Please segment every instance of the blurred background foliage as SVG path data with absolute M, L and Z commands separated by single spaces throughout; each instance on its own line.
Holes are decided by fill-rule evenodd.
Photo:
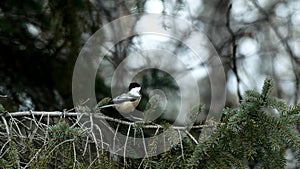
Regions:
M 300 52 L 299 29 L 300 22 L 299 5 L 299 0 L 288 0 L 284 1 L 274 0 L 243 0 L 229 1 L 215 0 L 187 1 L 175 0 L 171 1 L 149 0 L 131 0 L 127 1 L 117 0 L 112 1 L 106 0 L 97 1 L 83 0 L 27 0 L 23 1 L 9 0 L 1 0 L 0 5 L 0 95 L 6 97 L 0 97 L 0 101 L 8 111 L 29 110 L 60 110 L 73 107 L 72 98 L 72 76 L 74 64 L 81 48 L 91 35 L 105 24 L 123 16 L 138 13 L 160 13 L 174 16 L 188 20 L 206 34 L 220 56 L 222 61 L 227 79 L 227 97 L 226 104 L 233 107 L 237 106 L 239 99 L 239 94 L 249 89 L 260 89 L 263 81 L 267 75 L 271 76 L 275 82 L 274 95 L 285 100 L 290 103 L 297 103 L 299 99 L 299 78 L 300 74 L 299 65 Z M 115 45 L 104 61 L 103 70 L 99 70 L 99 75 L 96 80 L 96 94 L 98 99 L 110 95 L 111 79 L 106 77 L 109 70 L 114 70 L 122 60 L 135 50 L 142 50 L 145 45 L 141 36 L 137 35 Z M 178 86 L 171 80 L 158 78 L 160 73 L 164 78 L 164 72 L 150 70 L 137 80 L 147 87 L 156 87 L 178 92 Z M 201 87 L 201 99 L 206 105 L 210 105 L 209 77 L 205 75 L 198 78 L 198 82 Z M 163 49 L 168 49 L 172 52 L 184 58 L 186 48 L 178 42 L 172 42 L 167 43 L 154 42 Z M 201 63 L 196 63 L 187 70 L 196 70 L 205 67 L 212 67 L 217 65 L 210 65 L 209 60 Z M 236 50 L 233 54 L 232 47 L 234 41 Z M 229 6 L 232 2 L 232 8 L 229 12 Z M 117 34 L 118 29 L 111 29 Z M 225 16 L 229 13 L 229 19 Z
M 1 100 L 7 109 L 11 111 L 34 109 L 43 110 L 61 109 L 64 107 L 71 107 L 71 85 L 72 69 L 78 53 L 80 45 L 80 35 L 83 29 L 77 19 L 80 12 L 86 10 L 83 1 L 33 1 L 29 0 L 27 1 L 0 1 L 0 8 L 1 12 L 0 21 L 1 27 L 0 32 L 1 54 L 0 58 L 1 74 L 0 91 L 2 95 L 7 95 L 7 97 Z

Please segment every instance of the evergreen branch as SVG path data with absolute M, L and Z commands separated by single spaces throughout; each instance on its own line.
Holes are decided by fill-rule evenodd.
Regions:
M 208 154 L 210 153 L 214 153 L 218 150 L 215 150 L 216 147 L 218 147 L 218 141 L 220 138 L 220 137 L 226 128 L 226 127 L 221 125 L 210 137 L 206 138 L 199 143 L 196 147 L 195 151 L 194 151 L 192 156 L 189 160 L 189 167 L 192 168 L 197 164 L 201 164 L 201 161 L 209 161 L 214 162 L 213 159 L 212 155 L 216 155 L 214 154 Z
M 269 77 L 267 77 L 264 82 L 264 83 L 261 96 L 263 102 L 265 103 L 267 100 L 267 99 L 270 95 L 273 88 L 273 80 Z
M 135 168 L 164 168 L 168 167 L 175 168 L 243 168 L 250 167 L 283 168 L 286 162 L 285 155 L 286 147 L 295 147 L 298 151 L 300 147 L 300 137 L 296 127 L 300 120 L 300 105 L 289 106 L 283 101 L 271 96 L 272 83 L 271 79 L 266 79 L 261 94 L 254 91 L 246 91 L 240 106 L 234 109 L 225 108 L 221 123 L 205 123 L 209 125 L 199 125 L 193 126 L 193 120 L 198 114 L 197 107 L 186 116 L 190 119 L 187 126 L 175 126 L 167 123 L 158 124 L 142 121 L 131 122 L 106 116 L 98 112 L 93 114 L 88 107 L 81 106 L 74 112 L 68 111 L 56 112 L 31 111 L 10 113 L 6 112 L 0 113 L 1 123 L 0 135 L 4 140 L 0 150 L 0 165 L 17 168 L 22 164 L 28 167 L 41 167 L 45 168 L 50 166 L 66 168 L 70 167 L 77 168 L 112 168 L 116 167 Z M 129 138 L 133 130 L 134 138 L 142 136 L 142 145 L 146 155 L 143 159 L 130 159 L 126 157 L 131 150 Z M 146 129 L 150 129 L 155 137 L 161 132 L 165 133 L 161 144 L 173 146 L 170 150 L 155 156 L 158 140 L 154 139 L 150 144 L 149 150 L 146 149 Z M 104 142 L 103 128 L 94 122 L 94 118 L 99 119 L 107 128 L 111 123 L 115 126 L 112 143 Z M 193 135 L 202 128 L 215 128 L 214 132 L 209 136 L 197 140 Z M 125 143 L 115 149 L 118 141 L 117 134 L 123 132 L 126 137 Z M 111 143 L 113 147 L 112 156 L 104 151 Z M 29 153 L 30 157 L 23 158 L 23 152 Z M 114 152 L 121 152 L 123 157 L 116 156 Z M 270 110 L 277 110 L 275 117 Z M 87 122 L 80 123 L 85 116 Z M 137 145 L 134 139 L 133 146 Z M 50 126 L 53 122 L 58 124 Z M 194 129 L 192 134 L 189 129 Z M 52 122 L 52 118 L 58 120 Z M 205 131 L 201 130 L 201 135 Z
M 72 112 L 63 112 L 55 111 L 51 112 L 41 111 L 25 111 L 23 112 L 14 112 L 10 113 L 8 112 L 5 114 L 4 115 L 4 117 L 10 117 L 10 118 L 14 117 L 31 116 L 35 115 L 36 116 L 41 116 L 60 117 L 80 117 L 84 115 L 97 115 L 96 118 L 110 121 L 118 123 L 125 125 L 134 125 L 140 121 L 135 122 L 131 122 L 118 119 L 103 115 L 104 114 L 92 113 Z M 182 130 L 186 130 L 187 128 L 192 129 L 212 128 L 216 126 L 218 124 L 211 124 L 207 125 L 203 125 L 187 126 L 172 126 L 173 129 L 178 130 L 176 129 Z M 163 126 L 158 124 L 153 124 L 155 125 L 147 124 L 149 125 L 144 125 L 143 128 L 150 129 L 155 129 L 159 128 L 161 129 L 165 128 Z M 3 115 L 0 114 L 0 117 L 2 117 Z M 79 120 L 80 119 L 76 120 L 79 121 Z
M 280 121 L 277 119 L 273 117 L 268 116 L 263 113 L 259 113 L 257 117 L 260 119 L 258 120 L 265 122 L 262 124 L 266 124 L 270 126 L 271 126 L 271 128 L 275 130 L 275 129 L 281 132 L 284 137 L 281 138 L 290 142 L 287 140 L 291 140 L 296 147 L 300 149 L 300 143 L 298 137 L 297 139 L 297 135 L 290 134 L 289 131 L 291 130 L 285 129 L 287 128 L 283 126 L 286 125 L 290 125 L 288 124 L 284 124 Z
M 265 141 L 262 140 L 258 137 L 260 145 L 263 149 L 262 151 L 264 155 L 264 157 L 260 157 L 261 160 L 267 168 L 267 166 L 269 167 L 274 166 L 271 168 L 276 168 L 280 169 L 283 168 L 284 164 L 283 166 L 282 161 L 280 164 L 280 161 L 279 159 L 285 158 L 283 157 L 277 157 L 281 155 L 280 154 L 276 152 L 275 154 L 273 150 L 272 152 L 272 147 L 269 146 L 272 144 L 266 145 L 268 144 L 263 144 Z M 270 162 L 271 161 L 273 162 Z

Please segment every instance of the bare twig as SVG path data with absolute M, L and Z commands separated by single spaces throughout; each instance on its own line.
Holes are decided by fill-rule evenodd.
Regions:
M 76 168 L 77 160 L 76 155 L 76 151 L 75 142 L 72 142 L 73 147 L 74 161 L 73 168 Z
M 144 160 L 145 162 L 146 157 L 144 157 L 141 161 L 138 168 L 139 169 L 143 168 L 141 167 L 145 168 L 147 167 L 143 166 Z
M 67 139 L 69 140 L 65 140 L 56 145 L 49 153 L 50 154 L 54 153 L 52 152 L 54 151 L 60 146 L 68 142 L 72 142 L 75 140 L 73 139 Z
M 22 111 L 24 112 L 19 112 L 7 113 L 6 112 L 5 117 L 13 117 L 24 116 L 35 115 L 40 116 L 44 115 L 53 116 L 62 116 L 63 114 L 63 112 L 55 111 L 51 112 L 39 111 Z M 82 113 L 72 112 L 68 112 L 67 114 L 66 112 L 66 116 L 76 116 L 81 114 Z
M 194 137 L 194 136 L 189 133 L 189 131 L 185 130 L 184 129 L 185 133 L 195 142 L 196 145 L 200 144 L 198 142 Z
M 103 154 L 104 148 L 104 142 L 101 128 L 97 125 L 96 124 L 96 128 L 97 128 L 99 132 L 100 138 L 101 142 L 100 140 L 101 144 L 101 154 Z
M 24 168 L 28 168 L 31 162 L 35 159 L 36 159 L 39 154 L 43 149 L 44 151 L 44 148 L 45 144 L 39 149 L 38 150 L 35 154 L 26 165 Z
M 1 117 L 3 122 L 5 126 L 8 137 L 9 137 L 10 133 L 9 127 L 6 120 L 2 115 Z
M 99 165 L 101 163 L 100 158 L 100 156 L 98 148 L 99 147 L 98 144 L 96 137 L 93 131 L 93 127 L 94 125 L 93 121 L 92 116 L 90 116 L 91 128 L 90 129 L 92 137 L 96 146 L 96 152 Z
M 8 150 L 9 152 L 9 148 L 6 149 L 6 151 L 4 151 L 7 144 L 8 145 L 9 144 L 11 140 L 9 136 L 9 138 L 7 140 L 2 146 L 0 150 L 0 158 L 2 158 L 5 154 Z
M 119 128 L 120 124 L 118 123 L 115 133 L 113 139 L 113 152 L 117 152 L 115 151 L 116 147 L 115 149 L 117 135 Z
M 180 130 L 177 130 L 178 132 L 180 142 L 181 150 L 182 157 L 184 160 L 184 148 L 183 147 L 181 134 Z
M 131 127 L 131 125 L 129 125 L 127 133 L 124 147 L 124 151 L 123 155 L 124 159 L 123 157 L 124 161 L 124 164 L 126 164 L 126 148 L 128 140 Z
M 93 159 L 95 160 L 91 161 L 90 165 L 86 168 L 88 169 L 92 168 L 92 167 L 94 163 L 95 163 L 97 159 Z M 90 150 L 90 152 L 91 152 L 91 151 Z
M 19 127 L 18 123 L 22 124 L 24 123 L 22 123 L 18 120 L 14 118 L 12 118 L 10 119 L 12 123 L 10 124 L 13 125 L 14 124 L 16 128 L 17 131 L 14 133 L 17 134 L 18 132 L 18 136 L 21 138 L 25 136 L 22 135 L 21 129 Z M 13 127 L 10 128 L 13 129 Z M 17 121 L 19 122 L 16 122 Z
M 232 4 L 230 4 L 227 11 L 226 16 L 226 25 L 227 29 L 231 36 L 231 48 L 232 62 L 233 66 L 232 68 L 234 73 L 236 77 L 237 83 L 237 93 L 239 102 L 240 102 L 242 97 L 241 94 L 239 84 L 240 86 L 240 79 L 238 74 L 237 63 L 236 64 L 237 58 L 237 52 L 236 36 L 230 25 L 230 13 L 232 6 Z
M 71 112 L 65 112 L 65 113 L 57 111 L 52 112 L 38 111 L 26 111 L 22 112 L 18 112 L 8 113 L 4 114 L 5 117 L 9 117 L 28 116 L 32 115 L 39 116 L 43 116 L 47 115 L 48 117 L 51 116 L 55 117 L 56 116 L 62 117 L 63 116 L 69 117 L 71 116 L 78 117 L 79 115 L 80 119 L 83 115 L 92 115 L 95 113 L 91 113 Z M 97 119 L 100 119 L 114 122 L 119 123 L 125 125 L 133 125 L 138 122 L 131 122 L 113 118 L 111 117 L 100 114 L 97 114 Z M 143 126 L 143 128 L 150 129 L 161 129 L 165 128 L 161 125 L 157 124 L 150 124 Z M 207 128 L 211 128 L 216 126 L 216 124 L 211 124 L 207 125 L 198 125 L 190 127 L 188 128 L 191 129 L 196 129 Z M 172 126 L 173 129 L 177 130 L 177 129 L 181 130 L 185 130 L 189 127 L 183 126 Z M 78 120 L 75 122 L 79 123 Z
M 84 147 L 84 149 L 82 155 L 83 157 L 87 151 L 87 149 L 89 145 L 88 146 L 89 140 L 88 142 L 89 138 L 87 135 L 86 139 L 86 143 Z M 90 159 L 90 161 L 91 161 L 91 160 Z
M 142 128 L 140 128 L 143 141 L 143 144 L 145 153 L 145 157 L 149 157 L 148 154 L 146 147 L 147 147 L 146 144 L 144 134 Z

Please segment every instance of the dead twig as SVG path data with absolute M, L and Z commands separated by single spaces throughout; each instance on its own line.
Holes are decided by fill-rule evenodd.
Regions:
M 227 29 L 230 34 L 231 38 L 231 51 L 232 65 L 232 69 L 236 77 L 237 83 L 237 90 L 238 100 L 240 103 L 242 96 L 240 90 L 240 86 L 239 88 L 240 83 L 240 79 L 238 74 L 237 63 L 237 51 L 236 36 L 234 32 L 231 27 L 230 22 L 230 13 L 232 6 L 232 4 L 230 4 L 227 11 L 226 16 L 226 25 Z

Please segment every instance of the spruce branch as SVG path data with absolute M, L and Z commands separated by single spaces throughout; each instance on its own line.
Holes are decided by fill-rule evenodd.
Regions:
M 56 111 L 52 112 L 40 111 L 25 111 L 23 112 L 13 112 L 11 113 L 7 112 L 6 114 L 2 115 L 0 115 L 0 117 L 8 117 L 13 118 L 17 117 L 30 116 L 56 117 L 64 117 L 62 116 L 69 117 L 79 117 L 79 118 L 84 115 L 90 115 L 92 114 L 91 113 L 73 112 L 62 112 Z M 96 117 L 100 119 L 114 122 L 119 123 L 125 125 L 135 125 L 143 123 L 142 121 L 132 122 L 127 121 L 114 118 L 102 114 L 98 114 L 96 113 Z M 145 122 L 145 124 L 143 127 L 143 128 L 152 129 L 158 129 L 156 128 L 163 129 L 164 127 L 165 126 L 158 124 L 147 124 L 147 126 Z M 189 128 L 191 129 L 212 128 L 217 124 L 210 124 L 208 125 L 196 125 Z M 172 126 L 172 128 L 177 129 L 184 130 L 188 128 L 184 126 L 183 126 Z M 95 114 L 95 113 L 92 113 L 94 116 Z
M 287 105 L 284 101 L 271 96 L 273 81 L 267 77 L 261 92 L 251 91 L 246 91 L 238 108 L 225 108 L 221 122 L 207 123 L 203 125 L 193 125 L 194 120 L 202 111 L 201 106 L 196 106 L 187 116 L 190 120 L 183 126 L 176 126 L 165 123 L 156 124 L 149 121 L 141 121 L 131 122 L 106 116 L 83 105 L 71 111 L 53 112 L 36 111 L 16 112 L 4 112 L 0 114 L 0 139 L 4 140 L 0 150 L 0 163 L 7 167 L 17 168 L 23 166 L 33 168 L 38 166 L 46 168 L 51 165 L 55 167 L 94 168 L 134 167 L 162 168 L 221 168 L 243 168 L 252 167 L 275 168 L 282 168 L 286 165 L 285 152 L 287 147 L 298 151 L 300 147 L 300 137 L 296 127 L 300 122 L 300 105 Z M 134 151 L 129 140 L 133 133 L 134 138 L 142 137 L 143 143 L 132 143 L 142 148 L 146 155 L 143 159 L 130 159 L 125 156 Z M 93 122 L 94 118 L 105 121 L 114 127 L 115 131 L 112 136 L 112 143 L 104 142 L 103 127 Z M 159 143 L 155 138 L 148 146 L 146 150 L 146 133 L 151 130 L 154 137 L 164 132 L 163 143 Z M 195 139 L 195 135 L 199 134 L 203 128 L 215 128 L 212 134 L 199 140 Z M 158 144 L 172 145 L 171 149 L 163 154 L 154 156 L 157 152 Z M 109 154 L 103 150 L 112 144 L 114 152 L 121 152 L 124 157 Z M 117 147 L 117 133 L 123 133 L 126 139 L 121 146 Z M 154 99 L 148 110 L 155 107 L 155 97 Z M 25 152 L 31 155 L 27 159 L 23 157 Z M 86 121 L 82 124 L 81 118 L 85 117 Z
M 273 84 L 272 79 L 268 78 L 265 81 L 261 94 L 254 91 L 247 91 L 243 97 L 243 99 L 239 107 L 234 109 L 228 108 L 224 110 L 222 121 L 217 127 L 217 130 L 209 137 L 204 139 L 197 145 L 192 157 L 189 160 L 189 168 L 204 167 L 202 168 L 218 167 L 218 164 L 222 164 L 226 168 L 244 168 L 247 164 L 245 160 L 250 164 L 254 163 L 255 164 L 267 168 L 283 168 L 285 165 L 285 159 L 284 154 L 286 146 L 293 147 L 298 150 L 300 149 L 300 141 L 299 133 L 295 129 L 295 125 L 299 123 L 299 107 L 298 105 L 290 107 L 280 100 L 271 96 L 271 91 Z M 266 110 L 269 108 L 275 109 L 280 114 L 275 116 Z
M 267 77 L 264 82 L 264 83 L 262 91 L 261 98 L 264 104 L 267 100 L 265 100 L 269 97 L 273 88 L 273 80 L 269 77 Z

